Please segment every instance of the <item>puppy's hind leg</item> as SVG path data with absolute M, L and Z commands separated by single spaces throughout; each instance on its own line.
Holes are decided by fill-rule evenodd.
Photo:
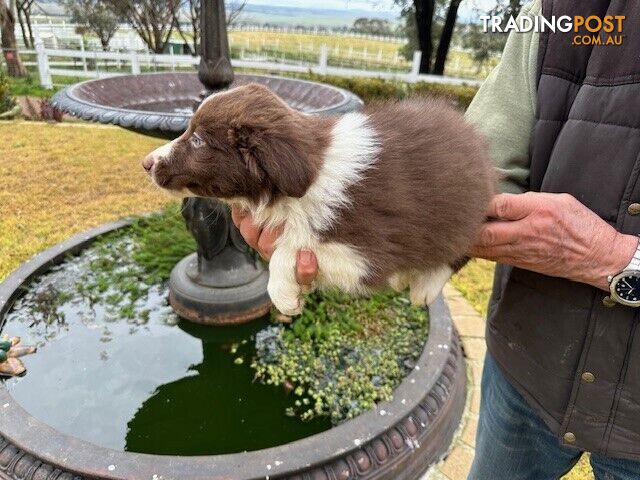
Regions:
M 442 290 L 444 286 L 449 279 L 453 272 L 452 268 L 448 265 L 444 265 L 436 269 L 417 274 L 412 280 L 410 286 L 410 299 L 413 305 L 429 305 L 435 300 Z
M 390 276 L 388 280 L 388 283 L 391 288 L 399 292 L 410 286 L 412 277 L 413 278 L 414 274 L 403 272 L 397 272 Z

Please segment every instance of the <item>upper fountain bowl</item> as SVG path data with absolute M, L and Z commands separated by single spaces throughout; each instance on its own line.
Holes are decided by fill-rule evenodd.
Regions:
M 198 104 L 203 87 L 196 73 L 181 73 L 169 72 L 150 74 L 120 76 L 82 82 L 67 88 L 56 94 L 52 100 L 53 105 L 63 111 L 86 120 L 118 125 L 125 128 L 165 136 L 175 136 L 186 130 L 194 108 Z M 263 75 L 236 74 L 231 88 L 249 83 L 259 83 L 268 87 L 295 109 L 308 113 L 332 114 L 351 111 L 362 105 L 361 100 L 351 92 L 339 88 L 305 80 Z

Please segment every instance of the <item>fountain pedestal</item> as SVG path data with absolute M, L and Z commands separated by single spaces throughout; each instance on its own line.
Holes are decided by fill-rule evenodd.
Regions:
M 183 201 L 183 215 L 187 225 L 197 242 L 197 251 L 181 260 L 172 271 L 169 284 L 170 294 L 170 304 L 179 315 L 197 323 L 220 325 L 242 323 L 264 315 L 269 311 L 271 304 L 266 290 L 268 279 L 268 272 L 259 258 L 246 244 L 232 222 L 228 207 L 217 200 L 198 198 L 188 198 Z
M 183 216 L 197 243 L 197 252 L 186 257 L 173 268 L 169 284 L 169 301 L 176 313 L 189 320 L 199 323 L 217 325 L 241 323 L 255 319 L 267 313 L 271 305 L 267 292 L 268 273 L 265 267 L 250 250 L 231 221 L 229 208 L 215 199 L 190 198 L 183 201 Z M 227 89 L 235 79 L 230 60 L 228 40 L 226 32 L 226 16 L 224 0 L 204 0 L 202 4 L 201 27 L 200 63 L 198 69 L 198 77 L 204 88 L 199 97 L 203 100 L 215 91 Z

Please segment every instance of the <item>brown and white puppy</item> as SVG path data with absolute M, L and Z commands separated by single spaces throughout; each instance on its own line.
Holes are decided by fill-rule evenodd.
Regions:
M 428 304 L 434 300 L 453 271 L 452 267 L 463 258 L 484 218 L 495 184 L 485 145 L 460 114 L 442 101 L 417 98 L 368 106 L 364 110 L 335 117 L 312 116 L 295 111 L 265 87 L 251 84 L 210 96 L 196 111 L 188 129 L 181 137 L 151 153 L 142 163 L 158 186 L 176 193 L 215 198 L 240 205 L 251 212 L 255 221 L 264 226 L 285 225 L 270 262 L 269 294 L 277 309 L 288 315 L 299 314 L 303 307 L 301 289 L 295 278 L 295 254 L 300 248 L 315 251 L 320 269 L 316 282 L 319 287 L 335 287 L 356 295 L 389 285 L 397 290 L 409 287 L 412 303 Z

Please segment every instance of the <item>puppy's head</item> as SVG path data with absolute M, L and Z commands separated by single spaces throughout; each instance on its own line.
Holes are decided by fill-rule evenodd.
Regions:
M 316 175 L 317 167 L 311 159 L 314 146 L 312 131 L 306 124 L 310 118 L 293 110 L 267 88 L 257 84 L 248 85 L 215 94 L 204 101 L 194 115 L 186 132 L 175 140 L 151 153 L 143 161 L 143 165 L 158 186 L 170 191 L 224 199 L 243 198 L 254 200 L 266 197 L 287 196 L 302 197 Z

